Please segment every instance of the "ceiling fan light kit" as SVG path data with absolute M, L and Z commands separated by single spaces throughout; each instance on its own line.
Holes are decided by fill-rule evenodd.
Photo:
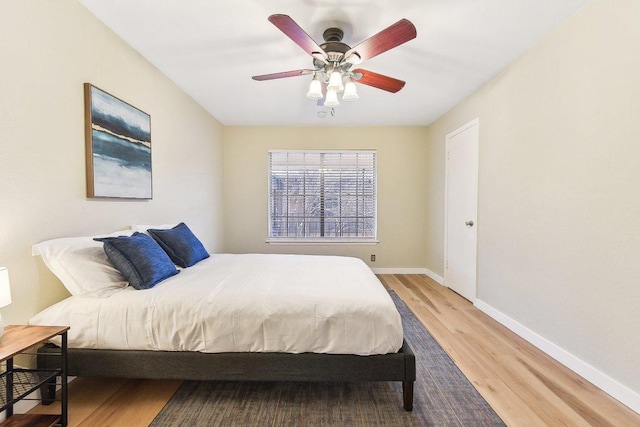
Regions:
M 334 107 L 339 105 L 339 102 L 337 96 L 337 92 L 334 90 L 327 90 L 326 99 L 325 97 L 324 105 L 330 107 Z
M 344 93 L 342 99 L 348 102 L 356 100 L 359 98 L 356 86 L 351 76 L 346 76 L 344 86 Z
M 353 101 L 359 98 L 355 82 L 394 93 L 398 92 L 405 85 L 403 81 L 362 69 L 351 70 L 352 67 L 402 44 L 416 37 L 417 33 L 414 25 L 408 19 L 402 19 L 352 48 L 342 41 L 344 32 L 337 28 L 330 28 L 324 31 L 323 36 L 325 43 L 319 45 L 294 21 L 288 15 L 274 14 L 267 19 L 295 42 L 313 58 L 314 69 L 305 69 L 255 76 L 251 78 L 258 81 L 313 74 L 307 94 L 308 99 L 316 100 L 319 106 L 335 107 L 339 105 L 337 93 L 343 93 L 342 101 Z
M 333 90 L 338 93 L 342 92 L 344 89 L 344 87 L 342 83 L 342 72 L 337 69 L 335 69 L 330 73 L 329 82 L 327 88 L 327 90 Z
M 308 94 L 307 92 L 307 97 L 311 99 L 316 100 L 323 99 L 324 95 L 322 91 L 322 84 L 319 77 L 318 73 L 314 73 L 314 76 L 310 84 Z

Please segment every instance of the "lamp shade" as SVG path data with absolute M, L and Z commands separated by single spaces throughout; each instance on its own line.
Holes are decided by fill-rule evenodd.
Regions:
M 10 283 L 9 278 L 8 269 L 5 267 L 0 267 L 0 307 L 4 307 L 12 303 L 11 296 Z
M 307 97 L 311 99 L 317 100 L 323 98 L 322 87 L 322 85 L 320 81 L 317 77 L 314 77 L 310 84 L 308 94 L 307 92 Z
M 326 106 L 330 107 L 334 107 L 339 105 L 339 100 L 338 102 L 337 94 L 335 90 L 330 89 L 327 91 L 326 98 L 324 104 Z
M 342 97 L 343 101 L 353 101 L 358 99 L 359 97 L 357 93 L 356 85 L 355 84 L 351 79 L 352 78 L 347 78 L 346 80 L 344 93 Z
M 333 90 L 338 93 L 343 91 L 344 87 L 342 81 L 342 73 L 336 70 L 335 70 L 331 72 L 328 85 L 326 90 Z

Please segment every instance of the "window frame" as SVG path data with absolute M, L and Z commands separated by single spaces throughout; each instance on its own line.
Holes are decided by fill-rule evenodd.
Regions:
M 267 155 L 267 210 L 268 232 L 267 243 L 276 245 L 280 244 L 287 245 L 332 245 L 336 244 L 363 245 L 379 244 L 378 237 L 378 221 L 377 217 L 378 211 L 378 193 L 377 189 L 378 181 L 378 152 L 374 149 L 351 149 L 313 150 L 295 149 L 291 150 L 283 149 L 269 149 Z M 271 191 L 272 167 L 272 153 L 315 153 L 319 154 L 326 153 L 330 154 L 343 153 L 362 153 L 373 154 L 374 158 L 373 179 L 374 177 L 373 192 L 374 205 L 373 224 L 373 236 L 361 237 L 272 237 L 272 195 Z

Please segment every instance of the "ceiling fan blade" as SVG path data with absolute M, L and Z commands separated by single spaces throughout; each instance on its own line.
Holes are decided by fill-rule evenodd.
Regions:
M 415 38 L 417 34 L 415 26 L 408 19 L 402 19 L 357 45 L 345 53 L 344 57 L 348 58 L 354 53 L 360 57 L 360 62 L 370 59 L 376 56 Z
M 269 16 L 268 20 L 278 28 L 310 55 L 316 57 L 320 57 L 324 59 L 328 59 L 328 54 L 288 15 L 280 14 L 276 14 Z
M 269 74 L 254 76 L 251 78 L 254 80 L 260 81 L 276 79 L 304 75 L 311 74 L 316 70 L 308 69 L 299 69 L 301 70 L 296 70 Z
M 406 84 L 404 81 L 362 69 L 353 69 L 354 77 L 356 82 L 370 86 L 390 92 L 395 93 L 402 89 Z

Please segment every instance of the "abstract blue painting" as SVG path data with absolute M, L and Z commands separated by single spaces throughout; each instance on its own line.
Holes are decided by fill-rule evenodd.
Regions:
M 152 199 L 151 135 L 150 126 L 150 116 L 142 111 L 88 83 L 85 83 L 85 126 L 87 177 L 87 196 L 94 198 L 121 198 Z

